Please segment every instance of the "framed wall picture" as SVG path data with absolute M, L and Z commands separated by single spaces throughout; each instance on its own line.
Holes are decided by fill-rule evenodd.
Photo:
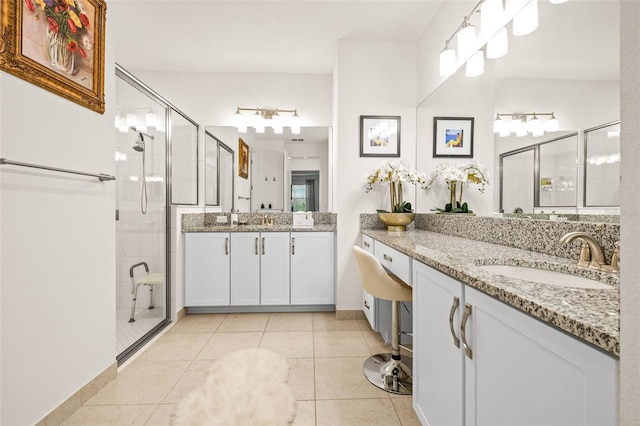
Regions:
M 360 157 L 400 157 L 400 127 L 401 121 L 400 116 L 360 116 Z
M 0 29 L 3 35 L 0 45 L 0 69 L 99 113 L 104 113 L 105 106 L 104 93 L 104 49 L 106 4 L 104 0 L 0 0 Z
M 244 142 L 242 138 L 239 138 L 239 148 L 238 153 L 239 151 L 238 159 L 239 163 L 238 164 L 238 175 L 244 179 L 248 179 L 249 169 L 249 149 L 248 145 Z
M 474 121 L 474 117 L 434 117 L 433 128 L 434 128 L 433 151 L 433 157 L 450 157 L 473 158 L 473 141 Z

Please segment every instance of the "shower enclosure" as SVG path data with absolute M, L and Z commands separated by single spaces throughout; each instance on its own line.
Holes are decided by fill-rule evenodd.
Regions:
M 170 322 L 171 278 L 171 204 L 197 204 L 197 138 L 199 126 L 141 81 L 117 65 L 116 70 L 116 144 L 115 151 L 117 186 L 116 195 L 116 309 L 117 359 L 120 364 L 142 346 Z

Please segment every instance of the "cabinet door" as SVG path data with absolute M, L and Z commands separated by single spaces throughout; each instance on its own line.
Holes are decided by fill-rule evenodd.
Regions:
M 467 425 L 617 425 L 617 360 L 602 352 L 468 286 L 465 291 L 466 303 L 471 306 L 471 315 L 466 325 L 466 333 L 473 358 L 465 357 L 466 405 Z
M 230 299 L 230 256 L 229 233 L 187 233 L 185 240 L 185 306 L 214 306 L 229 305 Z
M 447 425 L 462 425 L 464 421 L 463 382 L 464 359 L 461 349 L 457 346 L 454 338 L 459 339 L 459 328 L 463 303 L 463 284 L 421 263 L 413 260 L 413 328 L 413 357 L 414 389 L 413 402 L 414 408 L 421 422 L 432 426 Z
M 366 318 L 370 324 L 372 329 L 378 331 L 377 313 L 376 315 L 377 308 L 377 304 L 378 300 L 362 289 L 362 309 Z M 374 240 L 370 237 L 362 234 L 362 248 L 372 254 L 374 253 Z
M 259 233 L 252 233 L 236 232 L 231 234 L 231 293 L 230 304 L 238 306 L 251 305 L 258 305 L 260 302 L 260 265 L 259 242 Z
M 290 234 L 287 232 L 270 232 L 261 234 L 260 246 L 261 256 L 261 305 L 288 305 L 290 302 L 290 267 L 289 238 Z
M 329 232 L 291 232 L 291 305 L 317 305 L 335 304 L 334 295 L 335 280 L 334 263 L 334 234 Z

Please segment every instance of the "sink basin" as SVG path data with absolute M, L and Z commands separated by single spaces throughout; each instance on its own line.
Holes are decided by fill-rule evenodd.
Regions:
M 591 289 L 612 289 L 612 286 L 591 279 L 560 272 L 541 269 L 523 266 L 503 265 L 484 265 L 478 267 L 488 272 L 508 277 L 556 286 Z

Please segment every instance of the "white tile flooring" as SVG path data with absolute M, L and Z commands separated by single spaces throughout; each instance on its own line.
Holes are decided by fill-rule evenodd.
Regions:
M 335 313 L 256 313 L 252 314 L 222 314 L 190 315 L 180 321 L 123 367 L 116 378 L 71 416 L 64 425 L 168 425 L 177 400 L 204 382 L 205 373 L 216 360 L 228 352 L 251 347 L 264 347 L 279 353 L 287 359 L 290 365 L 289 383 L 297 399 L 297 415 L 294 425 L 420 425 L 413 411 L 411 397 L 400 397 L 380 390 L 367 382 L 362 373 L 362 363 L 368 355 L 389 351 L 379 335 L 371 330 L 366 320 L 335 320 Z
M 160 306 L 150 310 L 146 308 L 136 308 L 136 312 L 134 316 L 135 322 L 129 323 L 131 308 L 120 308 L 116 309 L 116 345 L 117 353 L 120 354 L 148 332 L 165 318 L 164 309 Z

